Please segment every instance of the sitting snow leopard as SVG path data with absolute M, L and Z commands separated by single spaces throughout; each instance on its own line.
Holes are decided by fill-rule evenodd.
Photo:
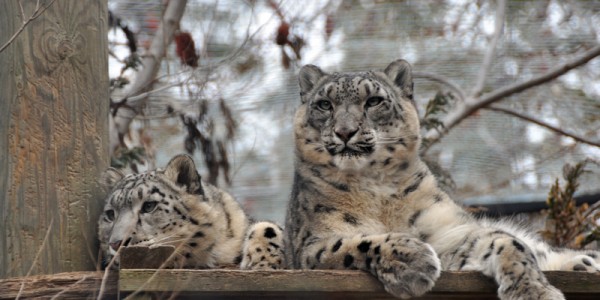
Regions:
M 104 258 L 109 262 L 115 257 L 121 246 L 150 246 L 170 245 L 176 248 L 172 262 L 166 266 L 173 268 L 213 268 L 239 262 L 242 269 L 278 269 L 284 267 L 283 240 L 282 228 L 270 222 L 260 222 L 252 224 L 238 203 L 230 195 L 216 187 L 202 181 L 191 156 L 179 155 L 172 158 L 164 170 L 159 169 L 139 174 L 124 175 L 115 169 L 110 169 L 104 174 L 103 182 L 112 189 L 105 202 L 104 211 L 99 220 L 99 237 Z M 116 267 L 119 263 L 118 257 L 111 264 Z
M 401 298 L 418 297 L 431 289 L 443 270 L 475 270 L 494 278 L 499 286 L 498 294 L 501 299 L 565 299 L 561 292 L 549 284 L 541 270 L 569 270 L 595 272 L 600 271 L 600 256 L 598 252 L 561 249 L 555 251 L 533 235 L 508 224 L 477 219 L 466 212 L 438 187 L 435 178 L 419 157 L 418 151 L 421 141 L 418 115 L 413 98 L 413 84 L 410 64 L 403 60 L 392 62 L 384 71 L 327 74 L 314 65 L 303 66 L 299 74 L 301 102 L 294 119 L 296 154 L 294 182 L 286 220 L 286 258 L 292 268 L 323 269 L 358 269 L 368 271 L 379 279 L 389 293 Z

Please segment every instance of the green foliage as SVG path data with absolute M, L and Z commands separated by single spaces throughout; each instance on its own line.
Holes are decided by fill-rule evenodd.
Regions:
M 543 237 L 551 244 L 555 246 L 575 248 L 580 249 L 592 242 L 600 240 L 600 227 L 596 221 L 600 219 L 600 212 L 597 205 L 590 207 L 587 203 L 577 206 L 574 195 L 579 186 L 579 179 L 584 173 L 589 172 L 585 168 L 590 161 L 585 160 L 574 165 L 566 164 L 563 168 L 563 177 L 567 184 L 562 189 L 558 179 L 551 188 L 547 200 L 547 217 L 545 230 L 541 232 Z

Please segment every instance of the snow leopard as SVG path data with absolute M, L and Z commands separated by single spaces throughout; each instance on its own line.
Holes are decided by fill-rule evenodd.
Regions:
M 252 222 L 240 206 L 230 194 L 202 180 L 190 155 L 181 154 L 172 158 L 164 169 L 158 169 L 138 174 L 125 175 L 118 170 L 111 168 L 104 173 L 101 182 L 111 190 L 105 200 L 104 210 L 98 221 L 98 231 L 102 253 L 105 261 L 114 268 L 119 267 L 119 248 L 126 246 L 171 246 L 175 248 L 174 257 L 164 266 L 171 268 L 217 268 L 237 263 L 241 269 L 281 269 L 285 264 L 283 250 L 283 236 L 281 227 L 271 222 Z
M 294 116 L 295 163 L 293 184 L 285 222 L 285 252 L 289 267 L 297 269 L 357 269 L 369 272 L 382 283 L 386 291 L 399 298 L 417 297 L 431 290 L 442 271 L 478 271 L 494 279 L 498 286 L 497 293 L 500 299 L 564 299 L 564 295 L 548 282 L 542 270 L 564 270 L 600 272 L 600 254 L 596 251 L 580 251 L 552 248 L 533 233 L 510 224 L 476 218 L 467 212 L 441 189 L 432 173 L 419 157 L 421 141 L 419 117 L 413 96 L 412 66 L 404 60 L 396 60 L 382 70 L 348 73 L 327 73 L 313 65 L 305 65 L 299 72 L 299 79 L 301 103 Z

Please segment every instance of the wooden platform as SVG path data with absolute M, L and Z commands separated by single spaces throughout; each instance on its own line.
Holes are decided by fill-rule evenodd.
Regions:
M 385 292 L 381 284 L 367 272 L 334 270 L 305 270 L 253 271 L 231 270 L 170 270 L 124 269 L 120 270 L 119 289 L 123 296 L 141 292 L 166 293 L 163 295 L 174 293 L 183 298 L 194 296 L 201 296 L 213 299 L 247 299 L 252 296 L 268 299 L 394 299 Z M 490 279 L 476 272 L 443 272 L 432 292 L 419 299 L 496 299 L 496 284 Z M 600 274 L 555 271 L 545 272 L 550 282 L 565 293 L 568 299 L 600 299 Z
M 331 270 L 299 270 L 247 271 L 234 269 L 192 270 L 184 269 L 160 269 L 161 262 L 165 261 L 173 252 L 173 248 L 153 249 L 132 247 L 121 252 L 122 263 L 119 272 L 77 272 L 15 278 L 0 280 L 0 299 L 31 298 L 78 299 L 84 298 L 103 299 L 129 298 L 136 299 L 307 299 L 311 300 L 324 299 L 394 299 L 384 291 L 382 284 L 374 277 L 365 272 L 359 271 Z M 496 294 L 497 287 L 493 280 L 475 272 L 443 272 L 432 291 L 419 299 L 497 299 Z M 600 299 L 600 274 L 552 271 L 545 273 L 550 283 L 564 292 L 568 299 Z
M 194 298 L 199 299 L 311 299 L 393 299 L 384 291 L 382 285 L 372 276 L 362 271 L 318 270 L 305 271 L 297 270 L 259 271 L 247 271 L 226 269 L 208 270 L 167 270 L 145 269 L 122 269 L 118 273 L 106 275 L 102 272 L 76 272 L 6 279 L 0 281 L 0 299 L 15 299 L 18 294 L 21 299 L 40 298 L 71 299 L 98 298 L 103 282 L 102 299 L 130 298 L 139 299 L 153 298 L 166 299 L 176 295 L 178 299 Z M 475 272 L 443 272 L 432 292 L 418 299 L 496 299 L 496 285 L 492 280 Z M 557 272 L 544 272 L 551 283 L 564 292 L 568 299 L 600 299 L 600 274 L 594 274 L 575 272 Z

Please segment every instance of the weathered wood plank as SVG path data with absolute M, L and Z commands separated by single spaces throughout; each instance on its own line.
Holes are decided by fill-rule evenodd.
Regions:
M 38 17 L 31 21 L 22 32 L 0 55 L 0 278 L 71 271 L 95 270 L 97 251 L 96 224 L 102 205 L 103 193 L 97 183 L 98 175 L 108 167 L 108 115 L 109 105 L 107 41 L 107 0 L 74 1 L 68 0 L 16 1 L 0 1 L 0 44 L 5 43 L 20 25 L 32 15 L 39 3 Z
M 143 247 L 132 246 L 128 247 L 124 247 L 120 249 L 120 269 L 157 269 L 161 268 L 162 264 L 167 261 L 174 252 L 175 248 L 168 246 L 162 246 L 153 248 Z
M 312 295 L 313 297 L 330 296 L 351 297 L 368 295 L 369 298 L 389 298 L 382 286 L 374 277 L 364 272 L 336 270 L 309 270 L 248 271 L 236 270 L 159 270 L 137 269 L 121 269 L 120 274 L 119 288 L 121 292 L 130 293 L 138 291 L 149 292 L 162 292 L 169 291 L 180 292 L 181 296 L 190 295 L 209 295 L 216 297 L 233 298 L 251 295 L 287 297 Z M 433 299 L 450 299 L 454 297 L 478 299 L 496 299 L 496 285 L 492 280 L 476 272 L 443 272 L 429 297 Z M 553 271 L 546 274 L 550 282 L 571 297 L 575 296 L 579 299 L 585 299 L 590 296 L 600 297 L 600 274 L 594 274 L 575 272 L 563 272 Z
M 43 275 L 14 278 L 0 280 L 0 299 L 14 299 L 18 296 L 21 298 L 45 298 L 68 299 L 97 298 L 99 294 L 100 288 L 103 280 L 105 280 L 105 287 L 102 299 L 113 299 L 117 297 L 118 293 L 117 286 L 118 273 L 114 272 L 107 275 L 106 279 L 103 279 L 104 272 L 69 272 L 50 275 Z

